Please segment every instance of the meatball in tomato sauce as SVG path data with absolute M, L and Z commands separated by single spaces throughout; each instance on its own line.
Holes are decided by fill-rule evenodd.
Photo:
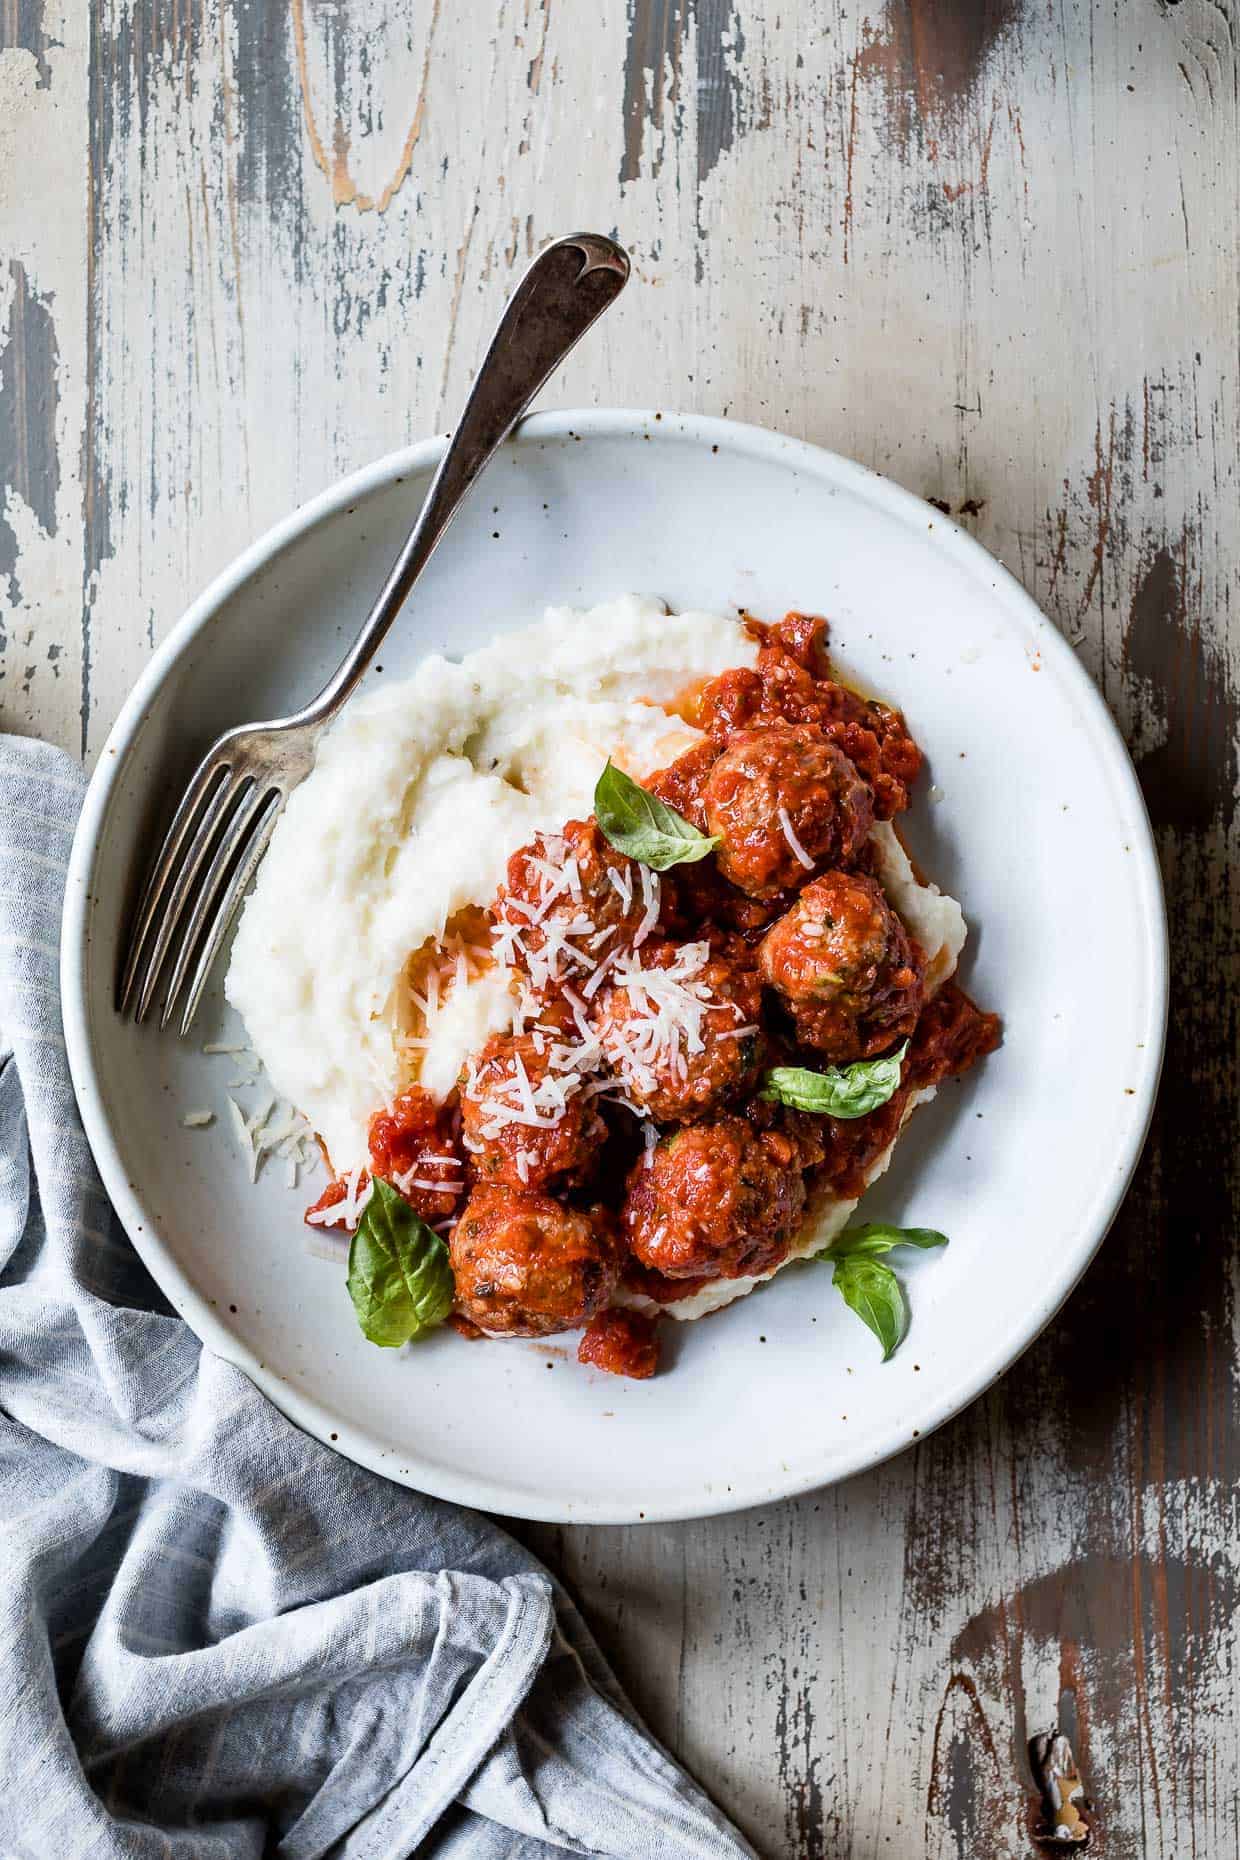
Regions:
M 694 720 L 718 742 L 725 742 L 741 730 L 779 721 L 792 725 L 815 725 L 849 757 L 873 793 L 875 817 L 884 821 L 909 806 L 910 790 L 923 762 L 901 713 L 880 701 L 864 699 L 830 675 L 826 623 L 821 618 L 793 613 L 772 627 L 750 622 L 761 641 L 756 668 L 732 668 L 706 686 Z
M 602 1051 L 634 1103 L 658 1122 L 693 1122 L 755 1087 L 761 1063 L 761 985 L 752 954 L 739 940 L 679 944 L 663 939 L 651 939 L 600 993 L 594 1019 Z
M 621 1217 L 624 1236 L 637 1261 L 670 1279 L 741 1276 L 771 1270 L 784 1256 L 801 1219 L 806 1200 L 801 1153 L 796 1140 L 782 1129 L 756 1130 L 743 1117 L 725 1116 L 709 1123 L 687 1126 L 668 1134 L 631 1170 Z
M 613 849 L 592 820 L 568 822 L 560 834 L 540 834 L 510 857 L 506 878 L 494 905 L 497 947 L 503 959 L 527 970 L 536 989 L 552 988 L 558 983 L 583 984 L 613 946 L 634 940 L 648 916 L 652 921 L 658 906 L 658 879 Z
M 461 1120 L 465 1146 L 479 1180 L 519 1187 L 576 1187 L 587 1179 L 608 1132 L 592 1098 L 582 1097 L 572 1065 L 572 1044 L 558 1032 L 536 1028 L 519 1035 L 492 1035 L 461 1081 Z
M 765 936 L 758 951 L 762 978 L 783 997 L 791 1012 L 799 1043 L 813 1048 L 835 1064 L 871 1056 L 912 1033 L 925 998 L 923 958 L 876 882 L 867 876 L 834 871 L 805 886 L 796 903 Z
M 682 865 L 661 874 L 661 927 L 668 936 L 692 938 L 706 921 L 747 936 L 759 934 L 783 909 L 783 900 L 758 900 L 745 895 L 723 877 L 713 855 Z M 705 791 L 710 772 L 724 749 L 722 743 L 706 737 L 652 777 L 647 785 L 650 792 L 674 808 L 702 832 L 706 832 Z
M 846 864 L 857 855 L 871 830 L 874 816 L 871 792 L 846 755 L 817 728 L 776 725 L 741 732 L 713 765 L 703 791 L 707 830 L 718 839 L 717 862 L 724 877 L 752 898 L 769 898 L 798 886 L 815 866 Z
M 618 1277 L 618 1252 L 609 1216 L 602 1210 L 578 1211 L 544 1193 L 485 1185 L 475 1189 L 451 1235 L 449 1246 L 458 1314 L 491 1335 L 540 1337 L 584 1325 L 609 1303 Z

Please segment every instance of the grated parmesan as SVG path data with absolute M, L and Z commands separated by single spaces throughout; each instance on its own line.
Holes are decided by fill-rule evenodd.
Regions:
M 357 1226 L 374 1189 L 368 1175 L 365 1187 L 361 1189 L 360 1182 L 366 1170 L 355 1168 L 339 1178 L 344 1183 L 345 1193 L 340 1200 L 327 1207 L 308 1212 L 305 1217 L 307 1223 L 316 1228 L 329 1228 L 341 1221 L 348 1232 L 352 1232 Z
M 305 1247 L 308 1254 L 338 1265 L 346 1265 L 349 1257 L 349 1237 L 315 1225 L 311 1227 L 305 1238 Z
M 232 1125 L 239 1146 L 248 1157 L 252 1154 L 253 1144 L 249 1125 L 241 1105 L 230 1095 L 227 1100 L 230 1109 Z
M 815 862 L 806 852 L 805 848 L 795 834 L 787 807 L 781 807 L 778 811 L 778 820 L 786 842 L 801 866 L 808 871 L 813 869 Z
M 661 883 L 657 874 L 644 865 L 639 867 L 641 888 L 645 911 L 634 938 L 634 947 L 639 947 L 657 924 L 661 908 Z
M 657 1089 L 659 1073 L 669 1073 L 681 1083 L 687 1075 L 687 1059 L 705 1050 L 703 1029 L 708 1011 L 723 1005 L 700 976 L 709 961 L 710 947 L 704 940 L 680 946 L 673 961 L 665 967 L 644 968 L 636 951 L 617 962 L 613 982 L 628 995 L 629 1014 L 623 1023 L 610 1023 L 606 1035 L 607 1056 L 624 1083 L 646 1093 Z

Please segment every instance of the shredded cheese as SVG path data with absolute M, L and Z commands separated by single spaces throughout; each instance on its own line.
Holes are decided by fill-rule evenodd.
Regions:
M 541 1063 L 536 1085 L 520 1055 L 492 1060 L 480 1075 L 472 1061 L 466 1071 L 465 1094 L 478 1104 L 486 1119 L 478 1131 L 484 1145 L 512 1126 L 551 1130 L 562 1120 L 573 1097 L 605 1097 L 642 1119 L 644 1112 L 632 1098 L 655 1091 L 662 1076 L 685 1082 L 690 1059 L 704 1051 L 708 1013 L 725 1009 L 739 1022 L 742 1013 L 735 1003 L 720 1000 L 701 977 L 710 959 L 710 943 L 699 941 L 681 946 L 668 966 L 643 966 L 638 946 L 657 921 L 662 901 L 658 875 L 643 866 L 638 871 L 643 913 L 630 944 L 616 943 L 578 990 L 561 979 L 561 994 L 573 1013 L 575 1037 L 535 1019 L 530 1044 Z M 624 991 L 629 1009 L 624 1017 L 609 1018 L 602 1038 L 590 1022 L 590 1005 L 605 981 Z M 543 887 L 535 910 L 547 930 L 546 901 L 570 882 L 561 871 L 531 856 L 526 865 L 538 873 Z M 609 868 L 610 879 L 622 902 L 636 895 L 631 872 Z M 538 1002 L 523 999 L 513 1029 L 520 1034 Z M 527 1180 L 532 1154 L 519 1150 L 515 1163 L 520 1180 Z M 502 947 L 513 951 L 523 949 L 521 937 L 509 923 Z M 748 1025 L 728 1032 L 734 1038 L 757 1030 Z
M 801 866 L 808 871 L 813 869 L 815 862 L 808 854 L 794 831 L 789 813 L 786 807 L 781 807 L 778 811 L 778 820 L 786 842 Z
M 364 1189 L 361 1185 L 361 1177 L 367 1172 L 357 1167 L 338 1179 L 344 1184 L 345 1192 L 342 1198 L 329 1206 L 309 1212 L 306 1216 L 307 1223 L 315 1227 L 332 1227 L 341 1222 L 349 1233 L 356 1228 L 373 1192 L 373 1185 L 368 1175 Z
M 634 946 L 639 947 L 657 924 L 661 908 L 661 884 L 657 874 L 644 865 L 639 868 L 643 902 L 645 906 L 644 914 L 634 937 Z
M 523 860 L 524 872 L 538 887 L 534 902 L 507 893 L 492 933 L 494 958 L 506 967 L 525 969 L 534 995 L 571 980 L 580 983 L 583 996 L 590 1000 L 602 988 L 618 950 L 618 924 L 600 924 L 592 915 L 577 856 L 570 854 L 563 836 L 543 835 L 540 853 L 526 852 Z M 632 939 L 634 947 L 640 945 L 659 921 L 662 888 L 657 874 L 645 867 L 639 869 L 643 913 Z M 606 862 L 605 877 L 627 917 L 635 902 L 632 871 Z M 524 1006 L 519 1011 L 521 1018 L 529 1018 Z
M 704 1029 L 708 1012 L 723 1005 L 700 977 L 710 958 L 710 944 L 702 941 L 681 945 L 669 966 L 644 968 L 636 950 L 616 963 L 613 983 L 627 995 L 629 1011 L 624 1020 L 609 1021 L 604 1038 L 608 1057 L 624 1083 L 646 1094 L 657 1089 L 660 1075 L 669 1074 L 680 1083 L 687 1077 L 687 1059 L 705 1050 Z
M 227 1100 L 231 1115 L 232 1126 L 239 1145 L 248 1158 L 252 1156 L 253 1146 L 249 1124 L 242 1108 L 230 1094 Z
M 297 1111 L 268 1096 L 250 1116 L 233 1096 L 227 1098 L 233 1132 L 249 1164 L 251 1182 L 256 1181 L 266 1156 L 275 1155 L 286 1163 L 286 1178 L 290 1187 L 296 1187 L 298 1169 L 312 1165 L 318 1153 L 311 1127 Z M 195 1114 L 200 1122 L 202 1114 Z

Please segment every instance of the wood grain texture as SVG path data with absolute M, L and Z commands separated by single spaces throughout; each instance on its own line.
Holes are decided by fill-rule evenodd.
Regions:
M 166 6 L 147 0 L 0 0 L 0 724 L 45 733 L 92 757 L 147 654 L 206 580 L 268 523 L 342 472 L 447 422 L 512 275 L 547 237 L 585 223 L 616 231 L 633 251 L 638 281 L 545 398 L 726 412 L 829 443 L 945 505 L 1011 567 L 1078 649 L 1130 740 L 1160 840 L 1173 929 L 1174 997 L 1166 1086 L 1141 1173 L 1111 1240 L 1051 1334 L 970 1412 L 897 1462 L 833 1491 L 729 1520 L 668 1528 L 528 1530 L 581 1596 L 639 1706 L 769 1856 L 1033 1854 L 1027 1735 L 1058 1720 L 1076 1743 L 1110 1860 L 1240 1855 L 1238 1664 L 1237 1165 L 1237 721 L 1238 167 L 1236 8 L 1207 0 L 504 0 L 454 10 L 436 0 L 209 0 Z

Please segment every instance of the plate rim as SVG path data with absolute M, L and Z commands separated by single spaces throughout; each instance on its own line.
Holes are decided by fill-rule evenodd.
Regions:
M 960 1413 L 1012 1367 L 1056 1315 L 1096 1256 L 1127 1194 L 1149 1132 L 1165 1049 L 1169 988 L 1168 928 L 1160 865 L 1144 797 L 1123 737 L 1098 688 L 1062 635 L 1007 567 L 949 517 L 934 509 L 932 546 L 991 578 L 994 597 L 1020 617 L 1078 697 L 1091 737 L 1139 829 L 1132 845 L 1150 979 L 1149 1023 L 1131 1125 L 1080 1234 L 1093 1234 L 1072 1251 L 1017 1335 L 978 1356 L 920 1419 L 918 1430 L 893 1425 L 836 1469 L 810 1470 L 719 1492 L 696 1485 L 678 1497 L 641 1508 L 597 1499 L 540 1501 L 529 1489 L 400 1456 L 364 1427 L 341 1418 L 263 1363 L 189 1281 L 129 1178 L 111 1133 L 94 1060 L 86 987 L 93 863 L 111 802 L 164 680 L 217 610 L 281 551 L 357 499 L 437 464 L 448 438 L 439 435 L 395 450 L 330 484 L 263 532 L 206 585 L 155 651 L 111 725 L 88 785 L 70 853 L 60 943 L 62 1015 L 69 1068 L 87 1138 L 112 1205 L 147 1270 L 205 1347 L 242 1371 L 291 1422 L 367 1469 L 432 1496 L 512 1517 L 557 1523 L 652 1524 L 723 1515 L 835 1485 L 892 1458 Z M 627 437 L 696 442 L 768 463 L 800 466 L 813 476 L 857 494 L 920 531 L 932 506 L 879 472 L 821 446 L 762 427 L 710 415 L 634 409 L 569 409 L 528 415 L 508 443 Z

